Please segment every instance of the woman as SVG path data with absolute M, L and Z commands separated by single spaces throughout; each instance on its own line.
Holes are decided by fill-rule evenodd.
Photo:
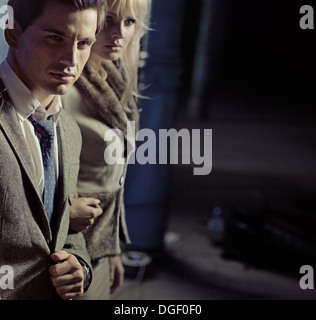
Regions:
M 109 299 L 110 295 L 122 285 L 124 274 L 124 270 L 120 257 L 120 242 L 130 243 L 125 219 L 124 201 L 123 197 L 128 155 L 124 154 L 124 164 L 106 164 L 104 157 L 105 150 L 112 142 L 104 141 L 105 133 L 113 129 L 119 129 L 124 135 L 124 148 L 129 143 L 133 145 L 134 141 L 127 141 L 127 125 L 129 121 L 133 121 L 138 129 L 139 121 L 139 115 L 136 102 L 139 95 L 137 90 L 140 41 L 147 28 L 147 9 L 149 0 L 109 0 L 109 11 L 106 21 L 106 27 L 97 35 L 97 40 L 92 49 L 90 58 L 81 77 L 71 91 L 63 99 L 63 107 L 73 115 L 80 127 L 83 139 L 78 186 L 80 199 L 75 200 L 72 207 L 70 226 L 75 231 L 84 231 L 87 246 L 93 265 L 93 279 L 90 289 L 82 298 L 98 300 Z

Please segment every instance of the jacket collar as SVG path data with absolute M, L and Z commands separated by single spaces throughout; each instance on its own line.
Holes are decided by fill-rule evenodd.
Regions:
M 119 71 L 112 61 L 103 61 L 102 65 L 108 75 L 106 80 L 102 79 L 91 65 L 87 64 L 81 76 L 75 84 L 81 92 L 90 103 L 89 104 L 90 110 L 88 111 L 109 126 L 110 128 L 119 129 L 124 133 L 125 139 L 127 139 L 127 121 L 135 121 L 137 130 L 139 125 L 139 115 L 136 103 L 133 98 L 129 100 L 128 106 L 131 112 L 126 112 L 123 108 L 120 102 L 126 83 Z

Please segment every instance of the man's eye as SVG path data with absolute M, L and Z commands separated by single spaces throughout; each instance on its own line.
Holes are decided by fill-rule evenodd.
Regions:
M 56 42 L 61 42 L 62 41 L 62 37 L 54 35 L 51 35 L 47 37 L 48 39 L 53 41 Z

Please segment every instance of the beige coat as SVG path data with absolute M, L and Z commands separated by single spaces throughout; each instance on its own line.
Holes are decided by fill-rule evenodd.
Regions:
M 76 186 L 79 167 L 79 157 L 81 146 L 81 136 L 77 125 L 65 111 L 61 111 L 57 124 L 59 151 L 59 182 L 56 194 L 54 217 L 50 227 L 40 195 L 35 184 L 35 175 L 30 154 L 12 103 L 0 79 L 1 84 L 0 105 L 0 266 L 10 265 L 14 269 L 14 289 L 0 290 L 0 298 L 16 300 L 29 299 L 52 299 L 54 290 L 49 277 L 49 267 L 53 264 L 50 255 L 56 251 L 62 249 L 81 258 L 89 263 L 90 261 L 82 234 L 72 234 L 68 233 L 69 225 L 69 214 L 71 201 L 76 195 Z
M 107 130 L 116 128 L 124 132 L 126 139 L 126 128 L 128 120 L 134 120 L 138 129 L 139 112 L 133 99 L 129 104 L 130 113 L 124 111 L 119 100 L 126 84 L 121 75 L 112 62 L 105 61 L 103 66 L 108 75 L 107 81 L 102 80 L 91 66 L 87 65 L 82 75 L 77 83 L 63 99 L 63 104 L 66 110 L 75 118 L 81 130 L 83 141 L 83 145 L 80 160 L 80 168 L 78 186 L 79 195 L 83 197 L 94 197 L 101 200 L 101 206 L 104 212 L 84 234 L 91 259 L 95 260 L 107 256 L 120 254 L 120 241 L 126 243 L 130 242 L 125 219 L 124 196 L 124 187 L 127 165 L 108 165 L 104 159 L 105 149 L 112 143 L 104 141 L 104 136 Z

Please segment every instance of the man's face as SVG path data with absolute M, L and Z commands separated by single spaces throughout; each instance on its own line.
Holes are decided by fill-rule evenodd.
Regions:
M 63 4 L 58 1 L 47 1 L 42 15 L 35 20 L 23 33 L 17 32 L 16 48 L 11 47 L 14 57 L 11 61 L 11 66 L 37 99 L 41 102 L 46 101 L 54 95 L 60 95 L 65 94 L 68 90 L 79 77 L 89 57 L 92 44 L 94 43 L 97 24 L 97 11 L 93 9 L 88 9 L 81 11 L 76 11 L 71 7 Z

